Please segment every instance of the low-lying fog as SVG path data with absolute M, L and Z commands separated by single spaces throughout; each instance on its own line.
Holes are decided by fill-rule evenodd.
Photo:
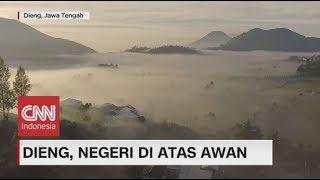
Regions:
M 78 60 L 84 63 L 69 68 L 46 70 L 33 70 L 26 68 L 33 85 L 31 95 L 58 95 L 63 99 L 71 97 L 87 102 L 98 104 L 109 102 L 118 105 L 130 104 L 137 108 L 145 117 L 158 121 L 171 121 L 191 128 L 209 134 L 223 128 L 230 128 L 234 123 L 244 121 L 250 117 L 266 129 L 263 130 L 279 129 L 282 134 L 300 139 L 307 139 L 313 142 L 320 133 L 315 129 L 319 125 L 316 121 L 320 115 L 317 110 L 308 110 L 305 106 L 318 106 L 319 96 L 302 96 L 294 99 L 299 92 L 299 88 L 278 88 L 282 81 L 269 80 L 266 76 L 281 76 L 294 74 L 298 64 L 285 61 L 290 55 L 301 55 L 296 53 L 270 52 L 261 51 L 243 52 L 209 51 L 206 55 L 155 55 L 124 53 L 116 53 L 98 54 L 72 57 L 70 61 Z M 111 63 L 118 64 L 118 69 L 107 67 L 98 67 L 102 63 Z M 69 64 L 68 60 L 64 64 Z

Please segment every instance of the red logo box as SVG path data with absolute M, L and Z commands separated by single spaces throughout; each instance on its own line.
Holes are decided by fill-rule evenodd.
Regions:
M 59 96 L 22 96 L 18 98 L 18 136 L 41 136 L 45 137 L 52 136 L 60 136 L 60 103 Z

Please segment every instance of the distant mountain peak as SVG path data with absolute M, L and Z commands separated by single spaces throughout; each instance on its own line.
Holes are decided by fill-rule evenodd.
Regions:
M 198 49 L 203 49 L 211 47 L 217 47 L 224 44 L 230 40 L 232 38 L 225 33 L 221 31 L 213 31 L 204 36 L 200 39 L 190 44 L 191 47 L 200 48 Z
M 206 35 L 222 35 L 227 36 L 227 34 L 222 31 L 213 31 L 208 34 Z
M 320 50 L 320 38 L 310 38 L 306 37 L 287 28 L 282 28 L 277 28 L 265 30 L 260 28 L 255 28 L 241 34 L 233 38 L 220 48 L 217 49 L 243 51 L 259 50 L 278 51 L 286 51 L 309 52 L 315 52 Z
M 254 28 L 248 31 L 249 32 L 257 32 L 266 31 L 260 28 Z
M 201 39 L 206 40 L 222 39 L 228 38 L 231 39 L 227 34 L 221 31 L 213 31 L 211 32 L 200 39 L 201 41 Z

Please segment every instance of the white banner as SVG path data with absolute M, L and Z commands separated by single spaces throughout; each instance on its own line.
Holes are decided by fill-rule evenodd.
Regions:
M 17 14 L 17 19 L 20 20 L 89 20 L 90 18 L 90 13 L 86 11 L 18 11 Z
M 20 140 L 17 146 L 18 152 L 17 163 L 20 165 L 272 165 L 273 161 L 272 140 Z

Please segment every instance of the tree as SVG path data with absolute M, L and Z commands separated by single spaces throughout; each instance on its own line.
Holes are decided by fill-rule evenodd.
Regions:
M 10 110 L 14 108 L 16 104 L 17 98 L 17 97 L 14 91 L 9 89 L 5 95 L 5 100 L 4 102 L 7 116 L 5 117 L 8 118 L 8 113 L 9 115 Z
M 20 66 L 19 65 L 15 78 L 15 82 L 14 80 L 13 85 L 14 91 L 17 96 L 17 97 L 22 96 L 26 96 L 31 89 L 31 86 L 30 81 L 28 77 L 25 72 L 24 68 Z
M 234 133 L 234 137 L 237 139 L 259 139 L 263 138 L 263 135 L 260 128 L 257 126 L 252 124 L 252 123 L 249 118 L 248 120 L 242 123 L 238 123 L 233 127 Z
M 90 103 L 84 103 L 86 104 L 81 104 L 79 107 L 80 115 L 82 119 L 82 120 L 87 121 L 91 120 L 91 118 L 89 114 L 89 111 L 92 106 L 92 104 Z
M 0 58 L 0 104 L 1 106 L 3 119 L 7 118 L 6 117 L 6 112 L 7 98 L 10 90 L 10 86 L 9 79 L 11 75 L 8 67 L 4 62 L 3 58 L 1 56 Z

